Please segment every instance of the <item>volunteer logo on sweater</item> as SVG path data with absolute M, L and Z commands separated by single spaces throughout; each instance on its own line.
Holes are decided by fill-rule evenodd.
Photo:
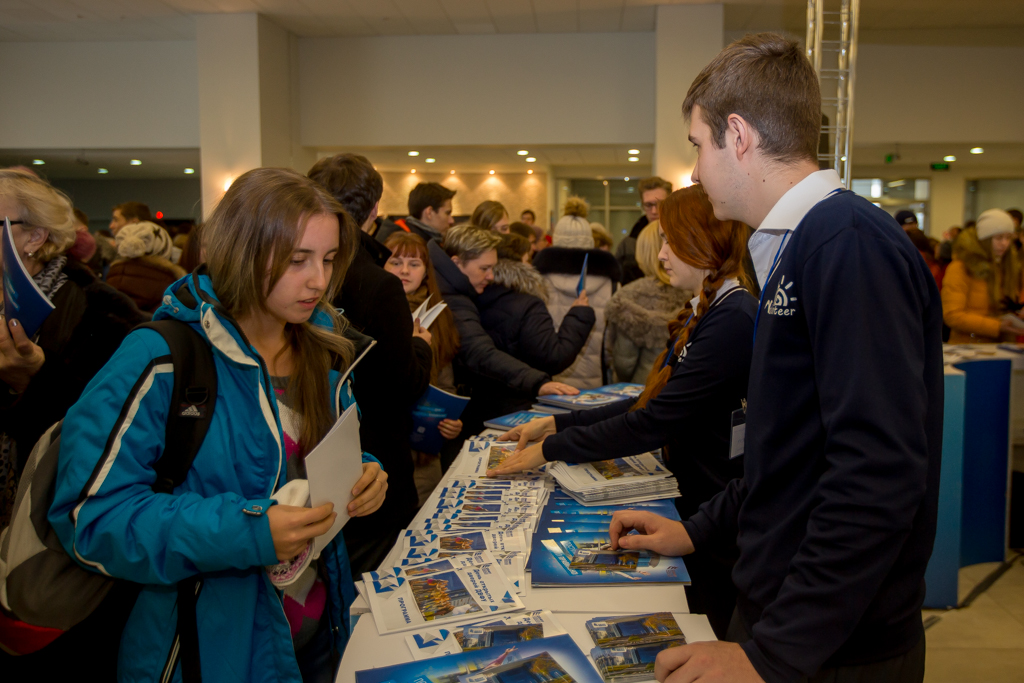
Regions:
M 794 302 L 797 302 L 797 297 L 791 295 L 790 291 L 794 283 L 791 281 L 786 283 L 786 276 L 783 275 L 780 280 L 775 293 L 774 297 L 765 304 L 765 310 L 769 315 L 784 316 L 792 316 L 796 314 L 796 308 Z

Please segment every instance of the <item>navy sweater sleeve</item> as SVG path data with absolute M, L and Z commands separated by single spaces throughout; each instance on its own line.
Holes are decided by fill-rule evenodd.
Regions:
M 871 233 L 853 228 L 843 230 L 808 255 L 798 274 L 805 313 L 825 439 L 823 445 L 826 469 L 820 476 L 815 498 L 797 554 L 788 562 L 789 571 L 773 601 L 766 606 L 743 647 L 754 667 L 768 683 L 794 680 L 813 674 L 851 635 L 890 572 L 907 539 L 927 488 L 928 442 L 925 428 L 928 397 L 925 378 L 924 324 L 920 297 L 911 265 Z M 779 399 L 785 401 L 786 387 L 779 387 Z
M 695 330 L 685 358 L 677 364 L 664 389 L 641 410 L 629 412 L 630 403 L 605 407 L 606 414 L 588 415 L 602 409 L 572 413 L 572 418 L 590 423 L 586 426 L 571 426 L 548 437 L 542 446 L 545 459 L 569 462 L 583 462 L 630 456 L 656 449 L 665 445 L 673 428 L 692 419 L 704 405 L 729 391 L 728 387 L 738 373 L 745 373 L 750 363 L 751 351 L 752 319 L 748 314 L 724 307 L 709 314 Z M 560 415 L 556 417 L 556 427 L 560 418 L 567 423 L 567 416 Z

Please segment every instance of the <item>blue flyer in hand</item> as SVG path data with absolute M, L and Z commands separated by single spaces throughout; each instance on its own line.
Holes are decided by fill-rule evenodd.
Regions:
M 55 308 L 26 270 L 14 245 L 10 219 L 5 217 L 2 237 L 4 313 L 6 320 L 16 319 L 22 326 L 26 335 L 31 339 L 45 320 Z
M 580 278 L 576 290 L 577 296 L 578 298 L 586 287 L 586 280 L 587 274 L 588 260 L 589 254 L 585 254 L 583 265 L 581 272 Z

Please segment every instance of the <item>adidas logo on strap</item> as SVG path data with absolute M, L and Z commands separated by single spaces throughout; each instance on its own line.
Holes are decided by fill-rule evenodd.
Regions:
M 180 416 L 183 417 L 200 418 L 202 417 L 202 413 L 197 406 L 193 405 L 188 405 L 185 409 L 181 411 Z

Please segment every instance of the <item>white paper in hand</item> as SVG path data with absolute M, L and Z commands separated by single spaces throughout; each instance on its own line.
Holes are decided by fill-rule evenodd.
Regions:
M 355 403 L 344 412 L 321 442 L 305 458 L 311 505 L 315 507 L 330 502 L 334 504 L 334 511 L 339 514 L 328 532 L 314 539 L 314 557 L 318 557 L 323 549 L 337 534 L 350 518 L 346 508 L 352 499 L 351 492 L 362 474 L 362 454 L 359 433 L 359 421 Z

